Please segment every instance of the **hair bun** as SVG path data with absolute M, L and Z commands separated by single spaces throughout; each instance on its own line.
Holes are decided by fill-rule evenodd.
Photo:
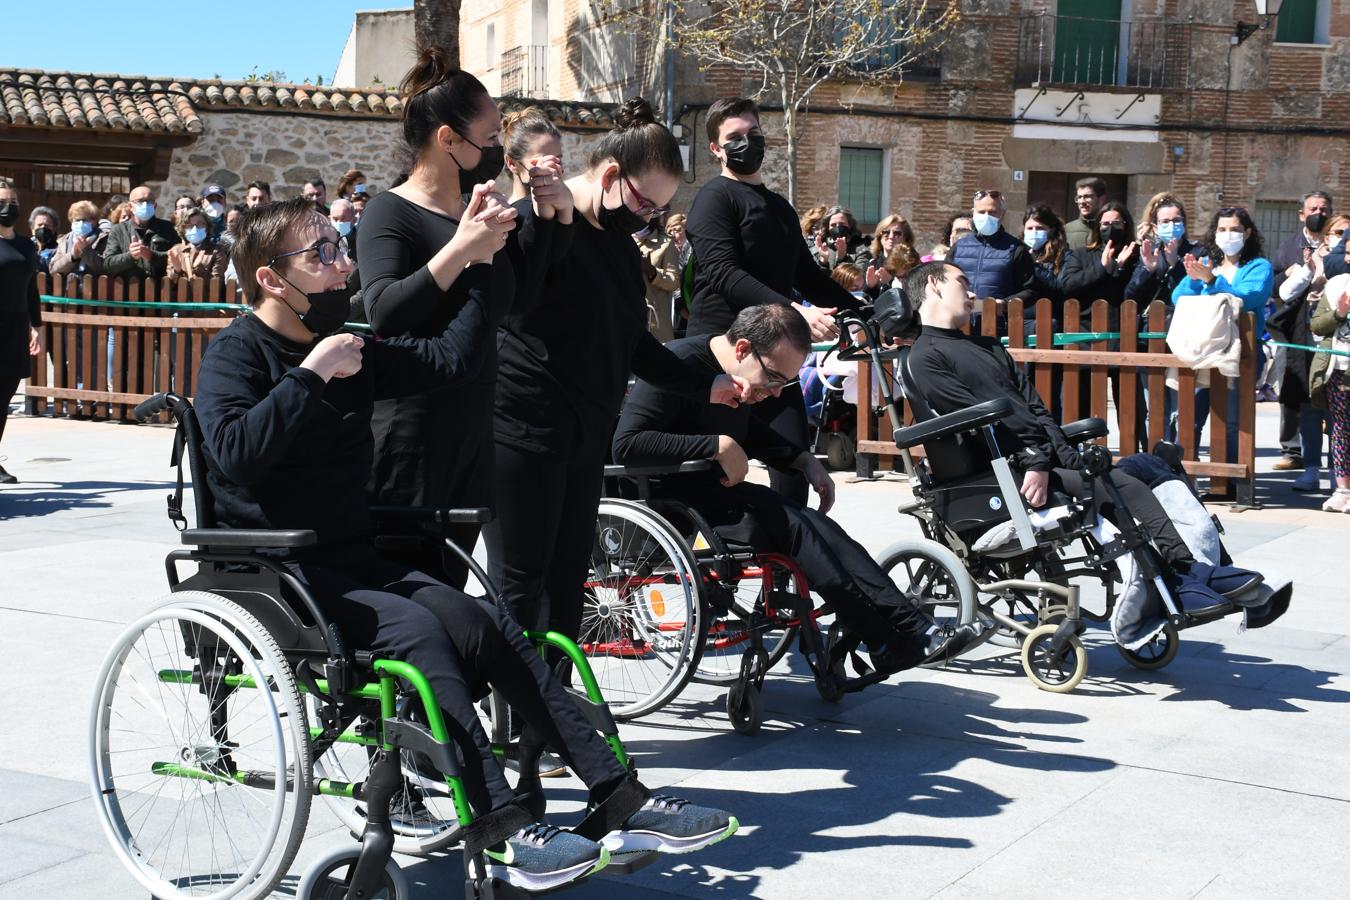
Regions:
M 437 45 L 428 45 L 421 50 L 415 63 L 405 76 L 399 87 L 399 92 L 405 101 L 436 86 L 451 76 L 456 70 L 444 48 Z
M 625 101 L 615 113 L 615 122 L 619 130 L 624 130 L 656 123 L 655 113 L 650 103 L 642 97 L 634 97 Z

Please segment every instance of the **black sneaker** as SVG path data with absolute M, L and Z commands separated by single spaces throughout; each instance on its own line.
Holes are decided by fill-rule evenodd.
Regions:
M 608 865 L 610 852 L 607 848 L 572 832 L 537 822 L 522 829 L 504 842 L 485 851 L 488 875 L 529 891 L 544 891 L 553 889 L 593 874 Z
M 18 483 L 18 479 L 14 476 L 6 471 L 3 466 L 0 466 L 0 484 L 11 484 Z
M 602 843 L 613 854 L 652 850 L 676 854 L 692 852 L 722 841 L 736 832 L 738 825 L 736 818 L 723 811 L 694 805 L 674 797 L 653 795 L 615 831 L 604 837 Z
M 927 643 L 924 664 L 929 665 L 950 660 L 960 655 L 982 638 L 984 626 L 978 622 L 958 626 L 942 625 L 934 625 L 927 634 Z

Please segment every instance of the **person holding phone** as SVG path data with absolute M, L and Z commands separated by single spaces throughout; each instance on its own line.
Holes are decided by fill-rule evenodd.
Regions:
M 129 199 L 133 214 L 115 225 L 109 233 L 104 259 L 104 270 L 111 275 L 131 275 L 141 277 L 163 277 L 168 266 L 168 251 L 179 242 L 179 236 L 168 221 L 156 217 L 155 194 L 149 186 L 141 185 L 132 190 Z

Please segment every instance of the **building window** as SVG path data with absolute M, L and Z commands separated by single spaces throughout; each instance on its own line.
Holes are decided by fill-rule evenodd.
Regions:
M 1285 0 L 1277 18 L 1274 41 L 1283 43 L 1320 44 L 1327 43 L 1329 38 L 1329 0 Z
M 882 218 L 883 195 L 884 151 L 878 148 L 855 147 L 840 147 L 838 195 L 840 205 L 850 209 L 860 223 L 875 225 Z
M 495 38 L 495 24 L 487 24 L 485 31 L 485 63 L 484 68 L 489 71 L 497 66 Z
M 1255 202 L 1254 221 L 1263 239 L 1267 256 L 1273 257 L 1276 249 L 1283 241 L 1301 230 L 1301 224 L 1298 217 L 1302 204 L 1297 201 L 1259 201 Z

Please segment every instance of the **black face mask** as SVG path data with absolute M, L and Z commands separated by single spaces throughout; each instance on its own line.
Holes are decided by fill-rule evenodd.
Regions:
M 1325 226 L 1329 216 L 1319 212 L 1310 214 L 1305 217 L 1304 225 L 1308 232 L 1313 233 L 1319 233 Z
M 1103 249 L 1107 243 L 1112 243 L 1118 249 L 1122 249 L 1126 242 L 1126 231 L 1124 226 L 1120 223 L 1110 223 L 1112 224 L 1100 226 L 1099 233 Z
M 597 212 L 597 219 L 602 228 L 613 233 L 625 236 L 631 236 L 649 227 L 650 220 L 639 215 L 632 210 L 622 201 L 622 187 L 620 193 L 620 206 L 614 209 L 605 207 L 602 195 L 600 208 Z
M 471 169 L 466 169 L 450 151 L 451 158 L 460 166 L 459 185 L 461 194 L 470 194 L 477 185 L 494 180 L 501 171 L 505 163 L 505 151 L 502 146 L 494 145 L 480 146 L 465 138 L 466 142 L 480 151 L 480 162 Z
M 0 203 L 0 226 L 8 227 L 14 225 L 19 219 L 20 213 L 20 209 L 17 203 L 10 201 L 11 202 Z
M 837 225 L 830 227 L 827 233 L 829 238 L 834 239 L 851 237 L 851 231 L 847 225 Z
M 41 248 L 46 249 L 55 245 L 55 233 L 49 228 L 45 227 L 41 227 L 34 230 L 34 240 Z
M 319 338 L 338 332 L 345 323 L 350 311 L 350 301 L 355 288 L 349 284 L 337 289 L 314 293 L 301 292 L 307 299 L 310 305 L 308 310 L 302 314 L 291 308 L 303 326 Z M 301 290 L 283 276 L 276 274 L 298 291 Z
M 752 134 L 745 137 L 727 141 L 722 145 L 727 157 L 726 166 L 731 172 L 742 175 L 751 175 L 757 172 L 761 167 L 765 153 L 766 140 L 762 134 Z

